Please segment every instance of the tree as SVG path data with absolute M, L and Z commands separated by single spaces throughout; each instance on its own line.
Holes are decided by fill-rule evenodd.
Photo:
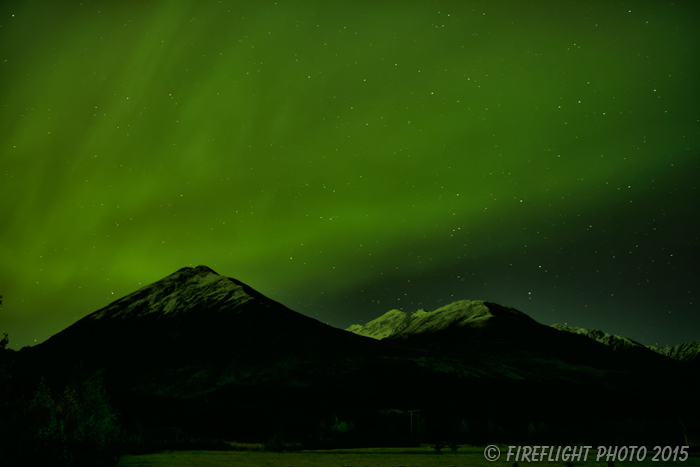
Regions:
M 17 398 L 5 409 L 5 419 L 0 419 L 0 465 L 49 465 L 57 467 L 114 466 L 121 449 L 122 432 L 118 422 L 118 414 L 110 403 L 102 381 L 98 379 L 72 383 L 61 389 L 61 385 L 50 385 L 43 376 L 33 394 Z

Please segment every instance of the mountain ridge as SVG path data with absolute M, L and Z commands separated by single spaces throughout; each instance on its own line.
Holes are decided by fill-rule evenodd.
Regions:
M 622 336 L 609 334 L 601 330 L 595 329 L 575 327 L 566 325 L 556 324 L 551 326 L 559 331 L 582 335 L 608 346 L 618 351 L 629 352 L 649 352 L 681 362 L 700 363 L 700 340 L 684 343 L 669 347 L 646 346 L 632 339 Z
M 384 336 L 380 339 L 338 329 L 290 309 L 237 280 L 222 276 L 206 266 L 182 269 L 117 300 L 83 318 L 41 344 L 19 352 L 20 365 L 59 381 L 101 378 L 117 398 L 120 406 L 134 417 L 173 417 L 167 414 L 184 412 L 192 423 L 227 419 L 248 411 L 248 421 L 283 410 L 356 410 L 416 407 L 438 411 L 447 403 L 452 410 L 486 414 L 493 410 L 524 414 L 557 414 L 559 405 L 575 399 L 588 411 L 652 409 L 680 403 L 698 381 L 683 377 L 681 363 L 660 356 L 628 355 L 585 336 L 545 326 L 520 311 L 491 302 L 461 300 L 433 310 L 409 313 L 393 310 L 362 327 L 353 329 Z
M 481 300 L 459 300 L 431 311 L 422 309 L 412 312 L 405 312 L 397 310 L 392 310 L 369 322 L 365 325 L 352 325 L 345 330 L 353 333 L 377 339 L 390 338 L 404 338 L 410 335 L 427 334 L 460 327 L 483 328 L 491 325 L 504 326 L 530 326 L 536 323 L 532 318 L 516 309 Z
M 633 348 L 648 348 L 640 343 L 626 337 L 616 335 L 612 335 L 600 330 L 576 327 L 559 324 L 555 324 L 551 326 L 560 331 L 583 335 L 609 346 L 617 350 L 623 350 Z
M 649 346 L 650 349 L 660 354 L 676 360 L 692 363 L 700 365 L 700 340 L 688 342 L 669 347 L 663 347 Z
M 413 335 L 435 332 L 457 327 L 481 328 L 493 323 L 494 311 L 500 316 L 507 316 L 506 320 L 513 324 L 529 326 L 537 322 L 527 315 L 511 307 L 505 307 L 491 302 L 478 300 L 459 300 L 431 311 L 420 309 L 410 312 L 393 309 L 364 324 L 354 324 L 345 329 L 349 332 L 378 340 L 404 338 Z M 678 361 L 689 362 L 700 362 L 700 340 L 676 345 L 671 347 L 661 347 L 647 346 L 627 337 L 609 334 L 601 330 L 576 327 L 554 323 L 550 328 L 563 332 L 583 336 L 620 352 L 630 352 L 648 355 L 655 353 Z

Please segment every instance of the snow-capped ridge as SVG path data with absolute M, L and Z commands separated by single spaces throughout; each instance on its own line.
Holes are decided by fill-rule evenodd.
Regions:
M 700 341 L 689 342 L 680 344 L 672 347 L 664 347 L 646 346 L 632 339 L 622 336 L 609 334 L 603 331 L 596 329 L 590 329 L 558 324 L 550 326 L 559 331 L 582 335 L 601 343 L 617 351 L 650 354 L 654 354 L 660 357 L 685 362 L 696 364 L 700 363 Z
M 583 335 L 615 349 L 646 348 L 643 344 L 623 336 L 612 335 L 597 329 L 590 329 L 558 324 L 550 326 L 560 331 Z
M 235 304 L 240 305 L 252 299 L 251 295 L 257 293 L 239 281 L 220 275 L 207 266 L 200 265 L 194 268 L 188 267 L 182 268 L 160 280 L 144 287 L 111 303 L 105 307 L 87 316 L 85 320 L 100 320 L 108 318 L 132 318 L 148 316 L 172 316 L 189 311 L 200 306 L 204 302 L 217 302 L 221 304 Z
M 480 300 L 460 300 L 431 311 L 421 309 L 411 312 L 392 310 L 364 325 L 353 325 L 345 330 L 357 334 L 378 339 L 383 339 L 388 337 L 403 336 L 436 332 L 441 330 L 464 327 L 475 328 L 481 328 L 494 323 L 501 325 L 536 323 L 531 317 L 515 309 Z
M 694 362 L 700 365 L 700 340 L 684 343 L 669 347 L 662 347 L 650 346 L 649 349 L 675 360 L 686 362 Z

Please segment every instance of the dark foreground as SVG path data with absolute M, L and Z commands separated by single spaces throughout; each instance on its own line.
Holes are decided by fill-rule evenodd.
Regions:
M 484 447 L 469 447 L 459 449 L 456 453 L 446 452 L 436 453 L 428 446 L 419 448 L 373 448 L 363 449 L 304 451 L 279 453 L 259 451 L 169 451 L 145 455 L 128 455 L 121 458 L 118 467 L 186 467 L 194 466 L 203 467 L 234 466 L 257 467 L 339 467 L 343 466 L 364 467 L 451 467 L 475 467 L 480 466 L 509 467 L 513 465 L 515 459 L 506 460 L 507 447 L 501 446 L 502 455 L 498 461 L 487 461 L 484 456 Z M 615 462 L 616 467 L 634 466 L 639 467 L 664 466 L 700 467 L 700 458 L 695 454 L 683 462 L 679 461 L 654 462 L 649 455 L 644 462 Z M 574 462 L 574 466 L 599 467 L 608 467 L 607 461 L 595 461 L 595 450 L 591 449 L 587 461 Z M 537 466 L 566 466 L 565 462 L 561 460 L 557 462 L 520 462 L 520 465 Z

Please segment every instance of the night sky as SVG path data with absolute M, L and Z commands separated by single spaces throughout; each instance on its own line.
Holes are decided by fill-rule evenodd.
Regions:
M 292 309 L 340 328 L 374 319 L 392 308 L 429 310 L 459 299 L 486 300 L 517 308 L 544 324 L 565 323 L 624 335 L 648 345 L 670 345 L 700 339 L 698 180 L 700 124 L 700 3 L 688 1 L 221 1 L 4 1 L 0 6 L 0 292 L 4 297 L 0 329 L 9 333 L 12 349 L 35 344 L 112 301 L 185 266 L 207 265 L 221 274 L 239 279 Z

